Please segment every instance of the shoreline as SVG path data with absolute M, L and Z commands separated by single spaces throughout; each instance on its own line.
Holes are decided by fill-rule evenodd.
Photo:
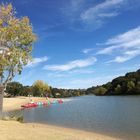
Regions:
M 1 131 L 0 139 L 7 140 L 24 140 L 28 139 L 35 140 L 41 139 L 39 140 L 57 140 L 55 139 L 62 140 L 103 140 L 119 140 L 119 138 L 116 138 L 102 134 L 99 133 L 86 131 L 72 128 L 68 128 L 60 126 L 51 125 L 49 124 L 31 123 L 22 123 L 15 121 L 6 121 L 0 120 L 0 133 Z M 30 102 L 29 97 L 17 97 L 13 98 L 4 98 L 4 111 L 8 112 L 9 111 L 19 110 L 21 109 L 21 105 Z M 35 101 L 46 101 L 46 98 L 38 97 L 30 97 Z M 70 101 L 68 100 L 66 99 L 66 101 Z M 29 134 L 28 136 L 27 138 L 27 134 Z M 58 98 L 53 98 L 56 99 Z
M 34 102 L 39 102 L 40 101 L 45 102 L 46 100 L 46 98 L 44 97 L 30 97 L 19 96 L 15 97 L 9 98 L 4 98 L 3 103 L 3 111 L 8 112 L 9 111 L 13 111 L 22 109 L 21 105 L 31 102 L 30 101 L 31 98 Z M 59 98 L 48 98 L 51 100 L 56 100 Z M 63 100 L 65 100 L 64 98 Z
M 114 138 L 110 136 L 100 134 L 92 132 L 87 132 L 80 130 L 68 128 L 59 127 L 50 125 L 47 124 L 47 125 L 32 123 L 20 123 L 16 121 L 1 121 L 0 119 L 0 133 L 1 131 L 0 139 L 7 140 L 27 140 L 27 139 L 34 140 L 57 140 L 55 139 L 60 140 L 121 140 L 118 138 Z

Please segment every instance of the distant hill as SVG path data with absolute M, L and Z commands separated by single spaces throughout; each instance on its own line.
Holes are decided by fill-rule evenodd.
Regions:
M 86 92 L 86 94 L 104 95 L 137 95 L 139 94 L 140 96 L 140 69 L 135 72 L 131 72 L 126 74 L 125 76 L 121 76 L 116 78 L 111 81 L 113 82 L 108 82 L 108 83 L 101 86 L 92 87 L 87 89 Z

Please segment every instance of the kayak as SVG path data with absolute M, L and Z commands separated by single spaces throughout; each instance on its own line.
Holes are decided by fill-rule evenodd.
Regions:
M 26 108 L 36 107 L 39 106 L 35 103 L 27 103 L 29 104 L 21 105 L 21 107 Z
M 21 105 L 21 107 L 26 108 L 30 108 L 40 106 L 47 106 L 49 104 L 46 102 L 36 102 L 34 103 L 28 103 L 24 105 Z
M 51 104 L 54 104 L 59 103 L 59 104 L 63 103 L 63 100 L 59 99 L 61 100 L 56 100 L 44 102 L 38 102 L 32 103 L 28 103 L 24 105 L 21 105 L 21 107 L 26 108 L 31 108 L 41 106 L 47 106 Z
M 58 103 L 58 102 L 54 100 L 55 101 L 51 101 L 51 104 L 55 104 Z
M 60 99 L 61 100 L 55 100 L 51 101 L 51 105 L 52 104 L 60 103 L 60 104 L 64 102 Z
M 58 99 L 58 103 L 61 103 L 59 104 L 63 103 L 63 101 L 61 98 L 59 101 Z

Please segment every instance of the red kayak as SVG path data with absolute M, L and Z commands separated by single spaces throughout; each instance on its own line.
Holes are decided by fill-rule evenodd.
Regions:
M 26 108 L 37 107 L 38 106 L 37 103 L 27 103 L 29 104 L 22 105 L 20 106 Z
M 24 105 L 21 105 L 21 107 L 26 108 L 30 108 L 40 106 L 48 106 L 49 103 L 47 102 L 36 102 L 34 103 L 28 103 Z M 59 99 L 61 100 L 57 100 L 54 102 L 50 102 L 53 103 L 61 103 L 59 104 L 63 103 L 63 100 Z

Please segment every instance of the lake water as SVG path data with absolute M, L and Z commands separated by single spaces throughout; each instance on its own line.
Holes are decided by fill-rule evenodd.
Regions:
M 26 122 L 30 122 L 43 123 L 54 125 L 67 127 L 79 129 L 89 131 L 95 132 L 112 136 L 128 140 L 140 140 L 140 96 L 80 96 L 82 97 L 69 98 L 70 100 L 65 102 L 62 104 L 54 104 L 48 107 L 42 107 L 29 109 L 25 109 L 23 113 L 25 123 Z

